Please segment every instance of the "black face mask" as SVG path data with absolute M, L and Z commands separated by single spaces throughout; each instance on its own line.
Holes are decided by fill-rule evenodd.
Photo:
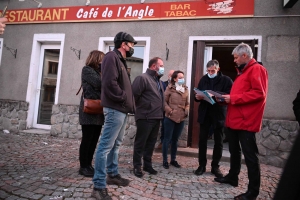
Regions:
M 126 51 L 126 57 L 131 57 L 134 53 L 134 49 L 131 47 L 130 47 L 127 45 L 130 49 L 129 51 Z

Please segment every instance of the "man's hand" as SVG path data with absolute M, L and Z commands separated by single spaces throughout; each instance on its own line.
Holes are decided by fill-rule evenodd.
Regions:
M 6 25 L 5 22 L 7 22 L 7 18 L 0 18 L 0 34 L 3 34 L 5 30 Z
M 222 96 L 224 99 L 226 103 L 230 103 L 230 95 L 222 95 Z
M 204 97 L 198 94 L 195 94 L 195 98 L 198 100 L 202 100 Z

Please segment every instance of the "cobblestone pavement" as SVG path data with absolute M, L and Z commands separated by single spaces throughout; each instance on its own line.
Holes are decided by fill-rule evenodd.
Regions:
M 75 139 L 54 138 L 50 136 L 28 135 L 16 135 L 0 133 L 0 199 L 12 200 L 17 199 L 45 199 L 49 200 L 94 199 L 90 197 L 93 186 L 91 178 L 86 178 L 78 174 L 79 165 L 78 158 L 78 152 L 80 141 Z M 231 199 L 235 196 L 246 191 L 247 185 L 247 171 L 245 165 L 242 165 L 242 170 L 240 176 L 239 186 L 235 187 L 225 184 L 220 184 L 213 181 L 214 177 L 210 172 L 210 160 L 208 160 L 207 172 L 201 176 L 197 176 L 192 173 L 197 167 L 197 159 L 192 157 L 178 156 L 177 160 L 182 166 L 181 170 L 170 166 L 169 170 L 162 168 L 162 157 L 160 153 L 155 152 L 153 158 L 153 166 L 159 172 L 158 175 L 149 175 L 147 172 L 142 179 L 135 177 L 132 172 L 132 147 L 122 147 L 120 151 L 119 166 L 121 175 L 131 180 L 130 186 L 126 187 L 108 186 L 109 192 L 113 199 L 160 199 L 164 200 L 171 199 Z M 271 199 L 274 194 L 282 169 L 270 166 L 261 165 L 262 183 L 259 199 Z M 228 173 L 229 167 L 229 163 L 221 162 L 221 169 L 224 173 Z

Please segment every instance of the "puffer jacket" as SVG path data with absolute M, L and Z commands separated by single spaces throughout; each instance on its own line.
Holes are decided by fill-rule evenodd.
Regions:
M 188 87 L 184 85 L 185 91 L 184 93 L 183 93 L 179 91 L 176 91 L 176 86 L 171 84 L 169 84 L 166 89 L 165 94 L 164 92 L 165 98 L 165 117 L 166 117 L 177 123 L 179 123 L 187 118 L 189 110 L 189 94 Z

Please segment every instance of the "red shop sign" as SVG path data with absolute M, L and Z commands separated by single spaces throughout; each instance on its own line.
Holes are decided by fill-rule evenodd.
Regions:
M 120 21 L 151 20 L 166 20 L 187 19 L 212 18 L 250 17 L 254 15 L 254 0 L 200 0 L 196 1 L 172 2 L 140 4 L 118 4 L 110 5 L 88 6 L 58 7 L 49 8 L 29 9 L 7 10 L 6 17 L 8 18 L 9 24 L 32 23 L 55 23 L 64 22 L 62 23 L 73 22 Z

